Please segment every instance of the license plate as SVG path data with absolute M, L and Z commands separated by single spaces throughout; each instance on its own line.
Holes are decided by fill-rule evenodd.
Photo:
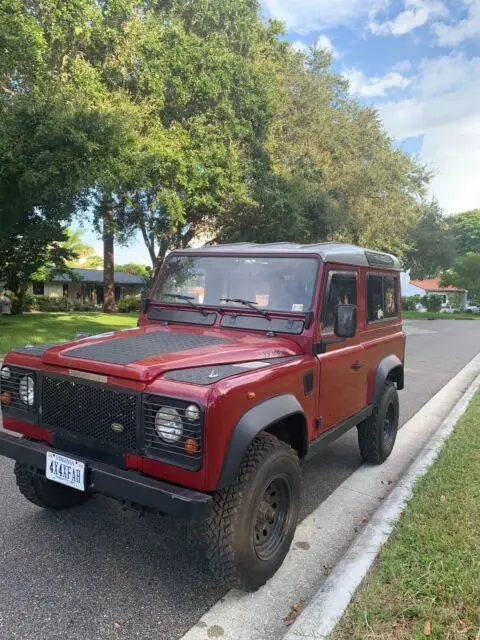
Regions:
M 46 457 L 46 476 L 48 479 L 81 491 L 85 491 L 85 484 L 84 480 L 85 472 L 85 463 L 76 460 L 57 453 L 47 452 Z

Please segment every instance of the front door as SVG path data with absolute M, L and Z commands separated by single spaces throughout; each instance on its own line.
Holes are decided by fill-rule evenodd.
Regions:
M 103 305 L 104 301 L 104 286 L 102 285 L 97 285 L 96 288 L 96 301 L 97 305 Z
M 365 363 L 364 350 L 359 337 L 357 328 L 357 335 L 339 343 L 327 345 L 324 353 L 318 354 L 319 366 L 319 388 L 317 414 L 321 419 L 320 432 L 324 432 L 361 411 L 367 405 L 367 382 L 368 368 Z M 357 304 L 358 294 L 358 271 L 350 269 L 346 270 L 336 268 L 328 270 L 327 279 L 327 288 L 321 315 L 322 325 L 321 338 L 323 342 L 334 338 L 333 327 L 336 306 L 340 304 Z

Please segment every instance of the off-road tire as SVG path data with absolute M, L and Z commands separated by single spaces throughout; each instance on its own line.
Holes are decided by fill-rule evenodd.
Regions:
M 358 425 L 358 440 L 360 451 L 363 461 L 373 464 L 381 464 L 389 457 L 393 450 L 398 430 L 399 412 L 399 406 L 398 393 L 395 384 L 388 380 L 385 383 L 380 401 L 377 407 L 375 407 L 371 416 Z M 389 427 L 386 426 L 386 422 L 389 417 L 391 423 Z
M 46 509 L 61 510 L 70 508 L 78 505 L 84 502 L 89 498 L 91 494 L 87 492 L 82 492 L 77 490 L 54 482 L 49 480 L 44 476 L 32 470 L 29 466 L 16 462 L 14 470 L 17 485 L 22 495 L 28 500 L 35 505 Z
M 229 588 L 234 587 L 248 591 L 256 590 L 266 582 L 276 572 L 283 562 L 290 548 L 297 524 L 301 492 L 301 483 L 298 457 L 291 447 L 270 434 L 262 433 L 252 442 L 245 455 L 235 482 L 227 488 L 217 492 L 214 496 L 213 514 L 204 524 L 204 540 L 209 571 L 222 583 Z M 266 559 L 259 557 L 255 540 L 260 510 L 266 493 L 276 483 L 288 485 L 290 499 L 285 500 L 285 514 L 281 531 L 277 538 L 277 546 L 272 557 Z

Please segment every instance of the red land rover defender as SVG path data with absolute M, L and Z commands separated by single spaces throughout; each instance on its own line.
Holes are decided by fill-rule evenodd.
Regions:
M 28 500 L 43 508 L 62 509 L 78 505 L 97 491 L 139 508 L 182 516 L 198 522 L 211 571 L 227 584 L 251 590 L 265 583 L 281 565 L 289 549 L 297 523 L 301 487 L 299 459 L 308 458 L 353 427 L 357 427 L 360 452 L 366 462 L 380 464 L 391 454 L 397 434 L 399 410 L 397 390 L 403 388 L 405 339 L 400 312 L 399 262 L 391 255 L 335 243 L 304 245 L 281 243 L 268 245 L 240 244 L 171 252 L 142 306 L 138 328 L 80 339 L 70 343 L 21 347 L 8 354 L 1 369 L 1 399 L 4 428 L 21 436 L 0 432 L 0 454 L 16 459 L 15 472 L 19 490 Z

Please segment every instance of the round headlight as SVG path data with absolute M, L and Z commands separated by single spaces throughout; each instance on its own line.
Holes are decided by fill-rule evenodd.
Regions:
M 163 440 L 168 443 L 176 443 L 183 436 L 183 427 L 182 420 L 177 410 L 171 407 L 161 407 L 155 417 L 155 430 L 157 435 Z
M 185 411 L 185 415 L 186 419 L 192 422 L 198 421 L 200 417 L 200 410 L 198 406 L 192 404 L 187 407 Z
M 30 376 L 23 376 L 19 382 L 19 395 L 21 400 L 25 405 L 30 406 L 34 405 L 35 393 L 35 386 L 34 379 Z
M 0 375 L 1 379 L 5 380 L 9 380 L 11 377 L 11 370 L 7 367 L 3 367 L 1 370 Z

